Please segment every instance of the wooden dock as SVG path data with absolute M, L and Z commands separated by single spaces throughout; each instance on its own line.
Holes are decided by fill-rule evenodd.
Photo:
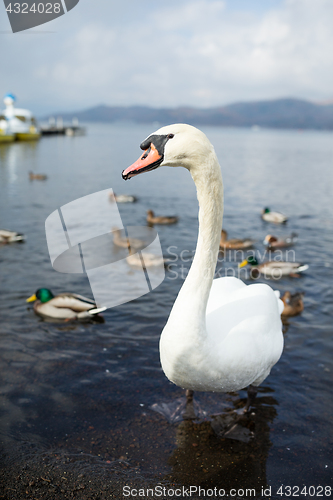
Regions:
M 62 118 L 58 118 L 56 121 L 54 118 L 50 118 L 48 124 L 40 127 L 41 134 L 44 136 L 57 135 L 76 136 L 80 136 L 85 135 L 85 128 L 80 126 L 77 119 L 73 119 L 72 124 L 64 124 Z

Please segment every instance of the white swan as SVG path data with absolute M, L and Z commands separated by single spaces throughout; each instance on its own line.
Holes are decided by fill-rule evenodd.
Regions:
M 162 368 L 168 379 L 177 385 L 188 390 L 226 392 L 239 390 L 249 386 L 256 387 L 268 376 L 272 367 L 280 358 L 283 347 L 283 338 L 280 315 L 284 306 L 267 284 L 255 284 L 247 286 L 237 278 L 226 277 L 213 280 L 218 255 L 223 213 L 223 189 L 221 171 L 214 149 L 204 133 L 190 125 L 176 124 L 161 128 L 142 142 L 140 146 L 145 152 L 137 161 L 123 172 L 123 179 L 128 179 L 138 174 L 164 166 L 176 167 L 182 166 L 188 169 L 196 185 L 199 204 L 199 232 L 195 255 L 191 268 L 174 304 L 168 320 L 160 339 L 160 353 Z

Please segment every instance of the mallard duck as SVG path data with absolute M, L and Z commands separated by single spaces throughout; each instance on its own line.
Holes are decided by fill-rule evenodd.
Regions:
M 133 203 L 137 201 L 137 197 L 130 195 L 125 194 L 117 195 L 113 192 L 110 192 L 109 197 L 109 198 L 111 202 L 124 203 Z
M 127 238 L 122 236 L 122 230 L 119 229 L 115 227 L 113 229 L 112 227 L 113 240 L 114 244 L 122 248 L 140 249 L 146 246 L 146 243 L 142 240 L 135 238 L 130 238 L 132 237 Z
M 173 224 L 179 221 L 177 216 L 155 216 L 154 212 L 152 210 L 148 210 L 147 213 L 147 220 L 148 224 L 164 224 L 162 225 Z
M 269 250 L 273 250 L 281 248 L 286 248 L 292 246 L 297 242 L 298 238 L 296 233 L 292 233 L 291 235 L 283 237 L 276 237 L 272 235 L 267 235 L 264 240 L 263 243 L 267 246 Z
M 29 173 L 29 179 L 32 180 L 45 180 L 47 179 L 47 175 L 43 174 L 36 174 L 31 171 Z
M 4 229 L 0 229 L 0 244 L 4 244 L 16 242 L 22 242 L 25 240 L 25 236 L 21 233 Z
M 272 222 L 278 224 L 284 223 L 288 220 L 287 216 L 279 212 L 276 212 L 272 211 L 267 207 L 262 210 L 262 219 L 268 222 Z
M 244 249 L 251 248 L 253 245 L 255 241 L 250 239 L 232 239 L 228 240 L 227 237 L 228 232 L 222 229 L 221 233 L 220 246 L 221 249 Z
M 77 294 L 71 293 L 62 293 L 55 296 L 49 289 L 41 288 L 36 291 L 36 293 L 27 299 L 27 302 L 35 302 L 34 307 L 34 312 L 39 316 L 45 319 L 64 320 L 76 319 L 85 321 L 93 319 L 99 313 L 105 310 L 105 307 L 97 308 L 96 304 L 93 300 Z
M 282 277 L 282 276 L 299 277 L 298 273 L 302 272 L 308 269 L 309 265 L 296 262 L 276 261 L 267 261 L 263 263 L 259 264 L 256 258 L 252 256 L 250 256 L 239 264 L 240 269 L 248 264 L 252 265 L 251 276 L 255 278 L 262 274 L 264 277 L 278 279 Z
M 223 208 L 223 186 L 220 166 L 213 147 L 203 132 L 189 125 L 176 124 L 161 128 L 142 142 L 140 146 L 144 153 L 137 161 L 123 171 L 122 176 L 126 180 L 140 174 L 163 166 L 176 167 L 182 166 L 188 169 L 196 185 L 199 204 L 199 233 L 195 255 L 187 277 L 177 297 L 160 338 L 160 353 L 162 368 L 169 380 L 187 390 L 188 402 L 193 399 L 193 390 L 221 392 L 237 391 L 249 385 L 247 410 L 249 408 L 259 385 L 269 374 L 271 369 L 281 356 L 283 345 L 283 338 L 280 315 L 283 305 L 267 284 L 246 285 L 236 277 L 224 277 L 213 280 L 218 256 L 221 233 Z
M 290 317 L 295 316 L 301 313 L 304 309 L 304 305 L 303 301 L 304 293 L 299 292 L 292 295 L 290 291 L 286 291 L 281 299 L 283 301 L 284 307 L 282 313 L 282 317 Z

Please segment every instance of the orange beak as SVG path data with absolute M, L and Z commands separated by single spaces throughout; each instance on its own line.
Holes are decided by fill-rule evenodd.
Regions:
M 122 176 L 125 181 L 141 173 L 155 169 L 161 164 L 163 160 L 163 156 L 157 150 L 152 142 L 149 147 L 139 159 L 134 163 L 122 172 Z

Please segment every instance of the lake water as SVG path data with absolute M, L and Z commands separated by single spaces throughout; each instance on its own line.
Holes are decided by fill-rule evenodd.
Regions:
M 288 498 L 290 492 L 302 498 L 329 496 L 333 465 L 332 443 L 333 259 L 333 133 L 313 132 L 202 128 L 214 145 L 221 165 L 225 191 L 224 226 L 230 237 L 250 237 L 256 239 L 257 254 L 266 258 L 262 241 L 267 233 L 279 235 L 298 233 L 299 239 L 293 250 L 296 261 L 309 264 L 309 269 L 298 279 L 289 277 L 270 282 L 274 289 L 305 292 L 303 314 L 289 320 L 285 334 L 285 347 L 282 357 L 260 388 L 250 425 L 255 437 L 249 442 L 220 438 L 212 430 L 210 416 L 243 406 L 247 394 L 195 394 L 200 420 L 174 422 L 152 409 L 152 405 L 170 404 L 183 397 L 183 391 L 169 382 L 161 371 L 158 348 L 159 337 L 181 284 L 186 276 L 195 247 L 198 223 L 195 187 L 188 172 L 183 169 L 159 169 L 126 182 L 121 179 L 121 171 L 139 158 L 139 143 L 159 126 L 153 125 L 88 125 L 87 136 L 42 138 L 37 144 L 19 143 L 0 147 L 0 227 L 24 232 L 26 243 L 0 246 L 1 285 L 0 290 L 0 360 L 2 376 L 0 381 L 2 462 L 1 477 L 3 498 L 84 498 L 125 498 L 123 488 L 199 486 L 211 497 L 210 490 L 238 491 L 236 498 L 244 498 L 246 489 L 255 488 L 257 497 L 278 498 Z M 124 226 L 145 225 L 146 210 L 150 208 L 160 215 L 179 215 L 179 222 L 171 226 L 156 226 L 164 254 L 173 261 L 163 283 L 149 294 L 104 312 L 105 324 L 48 323 L 35 316 L 25 300 L 40 287 L 50 288 L 54 292 L 71 291 L 92 297 L 88 279 L 82 275 L 61 274 L 52 269 L 45 238 L 45 220 L 57 208 L 80 197 L 108 188 L 139 197 L 136 204 L 118 204 Z M 260 212 L 266 205 L 290 216 L 286 226 L 275 226 L 261 221 Z M 229 252 L 218 264 L 219 273 L 236 271 L 239 258 Z M 47 181 L 29 181 L 29 170 L 48 175 Z M 192 498 L 199 497 L 193 488 Z

